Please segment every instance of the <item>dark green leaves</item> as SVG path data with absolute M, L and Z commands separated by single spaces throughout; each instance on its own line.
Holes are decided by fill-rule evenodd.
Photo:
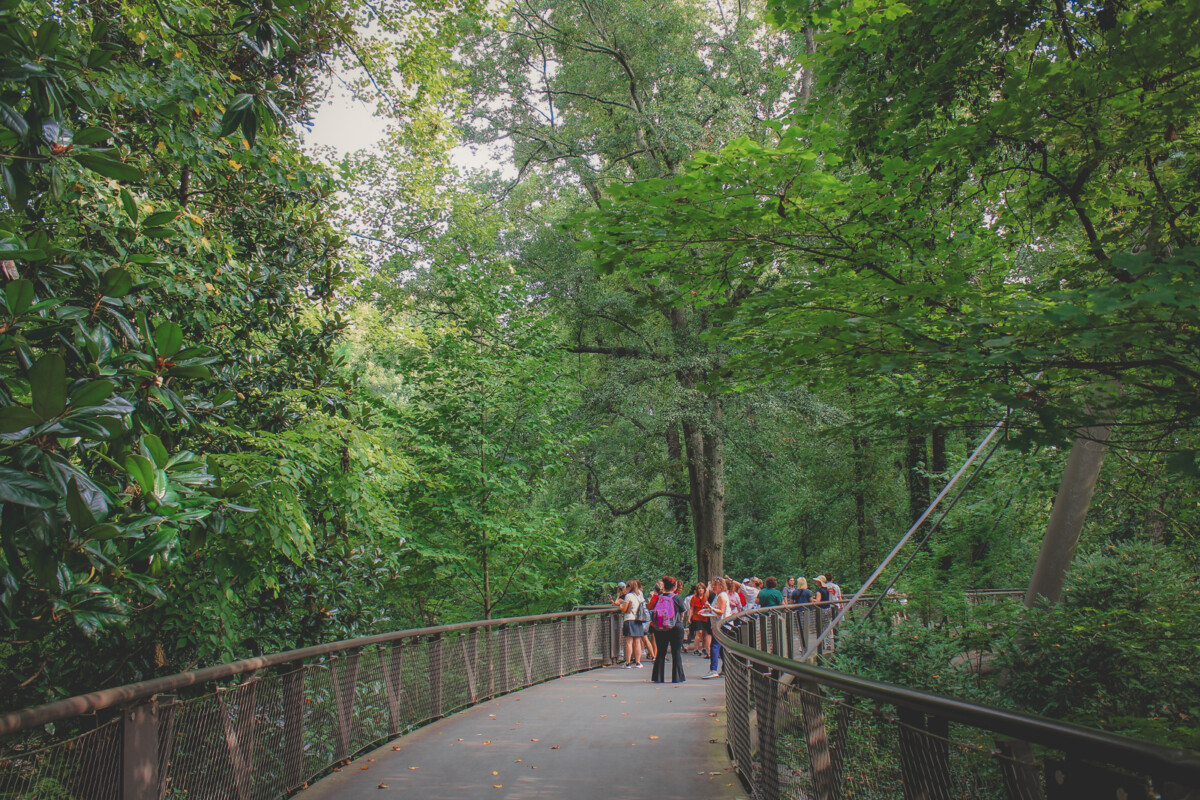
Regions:
M 5 298 L 10 314 L 15 317 L 25 313 L 31 307 L 34 297 L 34 287 L 31 281 L 24 279 L 10 281 L 5 287 Z M 1 250 L 0 255 L 4 255 Z
M 110 155 L 98 152 L 80 152 L 75 155 L 76 160 L 85 167 L 103 176 L 125 182 L 137 182 L 143 177 L 140 169 L 133 165 L 125 163 Z
M 8 104 L 0 100 L 0 123 L 10 130 L 17 134 L 23 140 L 28 133 L 28 125 L 23 116 Z
M 102 295 L 113 297 L 122 297 L 131 291 L 133 284 L 132 278 L 128 271 L 119 267 L 114 267 L 105 271 L 101 277 L 99 288 Z
M 45 421 L 62 413 L 66 406 L 66 366 L 62 357 L 54 353 L 41 356 L 30 369 L 29 376 L 31 386 L 33 411 Z
M 254 118 L 254 109 L 255 97 L 251 94 L 238 94 L 229 105 L 222 119 L 219 134 L 223 137 L 231 134 L 240 127 L 249 142 L 254 144 L 254 136 L 257 131 L 257 124 Z
M 183 336 L 181 327 L 177 324 L 172 322 L 164 322 L 155 327 L 153 339 L 157 354 L 163 358 L 167 358 L 176 354 L 182 347 Z

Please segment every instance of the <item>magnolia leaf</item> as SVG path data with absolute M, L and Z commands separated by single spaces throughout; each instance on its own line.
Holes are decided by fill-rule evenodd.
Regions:
M 10 281 L 5 287 L 5 298 L 11 314 L 14 318 L 26 312 L 31 307 L 35 293 L 34 284 L 26 278 Z
M 142 438 L 142 443 L 148 451 L 156 466 L 161 469 L 167 466 L 169 457 L 166 449 L 157 435 L 151 434 L 145 434 Z
M 138 167 L 125 163 L 110 156 L 94 152 L 82 152 L 75 155 L 77 161 L 85 167 L 103 176 L 125 182 L 136 182 L 142 178 L 142 172 Z
M 149 495 L 153 494 L 155 468 L 150 459 L 139 454 L 132 454 L 126 457 L 124 464 L 126 470 L 142 489 L 145 494 Z
M 104 401 L 111 395 L 115 388 L 112 382 L 105 380 L 94 380 L 73 391 L 70 396 L 70 401 L 72 409 L 88 406 L 96 406 Z
M 137 205 L 130 192 L 126 189 L 122 189 L 120 193 L 120 200 L 123 208 L 126 214 L 131 221 L 136 224 L 139 216 Z
M 40 424 L 43 420 L 36 413 L 22 406 L 12 406 L 0 407 L 0 433 L 13 433 Z
M 159 324 L 155 327 L 153 339 L 157 354 L 161 357 L 166 358 L 174 355 L 181 349 L 183 336 L 181 328 L 177 323 L 167 321 Z
M 61 356 L 51 353 L 43 356 L 30 367 L 29 376 L 31 386 L 33 411 L 43 419 L 50 419 L 62 413 L 66 405 L 66 391 L 67 387 L 65 363 Z

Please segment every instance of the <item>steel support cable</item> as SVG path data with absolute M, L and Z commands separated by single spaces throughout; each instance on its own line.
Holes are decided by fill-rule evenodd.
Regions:
M 993 427 L 925 510 L 912 525 L 895 546 L 852 597 L 821 632 L 810 643 L 801 656 L 801 660 L 808 660 L 814 656 L 824 640 L 828 638 L 852 607 L 856 605 L 873 583 L 899 553 L 925 521 L 939 505 L 984 450 L 1006 425 L 1013 412 L 1011 408 Z
M 949 514 L 999 447 L 1001 441 L 996 441 L 985 456 L 978 464 L 935 522 L 928 530 L 901 567 L 884 588 L 871 600 L 871 604 L 864 616 L 856 619 L 860 622 L 869 619 L 874 610 L 881 604 L 898 579 L 904 574 L 922 548 L 927 544 Z

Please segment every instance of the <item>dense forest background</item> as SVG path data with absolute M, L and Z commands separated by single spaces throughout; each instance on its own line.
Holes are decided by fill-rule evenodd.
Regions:
M 677 0 L 523 0 L 503 9 L 452 0 L 370 3 L 317 0 L 0 0 L 0 618 L 6 629 L 2 693 L 9 708 L 257 653 L 438 622 L 543 612 L 606 599 L 612 582 L 630 577 L 831 574 L 847 589 L 863 581 L 995 421 L 1012 411 L 1000 447 L 897 585 L 915 599 L 960 596 L 962 588 L 1028 586 L 1068 452 L 1082 442 L 1106 441 L 1105 458 L 1061 611 L 1013 621 L 1011 676 L 1012 702 L 1177 741 L 1197 717 L 1197 388 L 1200 21 L 1184 3 L 783 1 L 770 6 Z M 305 151 L 300 138 L 338 65 L 392 124 L 382 147 L 342 157 Z M 867 634 L 858 666 L 924 685 L 963 642 Z M 1078 674 L 1078 690 L 1045 692 L 1046 675 Z M 1037 631 L 1066 653 L 1031 645 Z

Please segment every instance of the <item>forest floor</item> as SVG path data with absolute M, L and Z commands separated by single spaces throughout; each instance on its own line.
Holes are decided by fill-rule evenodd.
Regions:
M 423 800 L 465 800 L 469 798 L 568 798 L 578 800 L 645 797 L 728 800 L 748 796 L 729 762 L 725 740 L 723 680 L 700 680 L 708 659 L 684 656 L 689 679 L 681 684 L 650 684 L 650 664 L 642 669 L 604 668 L 554 680 L 480 704 L 419 729 L 357 759 L 298 795 L 305 800 L 321 800 L 387 797 L 385 789 Z

